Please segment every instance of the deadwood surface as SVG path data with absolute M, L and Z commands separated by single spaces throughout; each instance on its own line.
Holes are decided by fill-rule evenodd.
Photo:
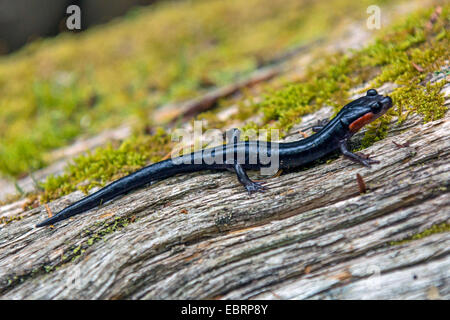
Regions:
M 448 299 L 450 295 L 450 233 L 444 232 L 396 245 L 389 244 L 403 239 L 450 220 L 450 138 L 450 112 L 444 118 L 424 125 L 419 118 L 412 118 L 400 127 L 393 124 L 388 137 L 364 151 L 382 162 L 368 170 L 341 157 L 329 163 L 285 174 L 268 180 L 269 192 L 248 196 L 232 173 L 204 172 L 174 177 L 129 194 L 101 207 L 50 228 L 37 229 L 33 226 L 47 216 L 44 205 L 28 211 L 22 210 L 23 200 L 0 208 L 0 217 L 22 216 L 22 220 L 0 225 L 0 293 L 2 299 L 118 299 L 201 299 L 210 298 L 233 299 L 319 299 L 328 298 L 351 299 Z M 79 191 L 49 204 L 54 213 L 83 196 Z M 357 172 L 362 176 L 370 191 L 360 195 L 356 179 Z M 408 148 L 398 148 L 394 143 L 410 143 Z

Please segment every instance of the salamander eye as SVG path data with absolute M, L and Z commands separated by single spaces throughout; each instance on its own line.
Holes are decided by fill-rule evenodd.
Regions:
M 371 108 L 373 112 L 374 111 L 376 113 L 377 113 L 382 110 L 383 104 L 379 101 L 375 102 L 377 103 L 372 104 Z
M 378 92 L 374 89 L 369 89 L 366 94 L 368 96 L 374 96 L 378 95 Z

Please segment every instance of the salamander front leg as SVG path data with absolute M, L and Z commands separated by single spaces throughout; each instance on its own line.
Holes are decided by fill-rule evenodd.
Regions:
M 316 133 L 323 129 L 330 121 L 329 119 L 321 119 L 323 120 L 318 120 L 317 125 L 311 127 L 311 128 L 314 133 Z
M 370 163 L 371 164 L 379 163 L 379 161 L 371 159 L 368 156 L 364 157 L 349 151 L 347 146 L 347 142 L 346 140 L 342 140 L 339 144 L 340 149 L 343 155 L 350 160 L 354 162 L 359 163 L 365 166 L 370 168 L 371 167 Z

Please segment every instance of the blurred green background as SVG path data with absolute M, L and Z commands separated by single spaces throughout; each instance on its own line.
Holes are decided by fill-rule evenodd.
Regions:
M 164 104 L 193 98 L 211 89 L 236 81 L 283 52 L 322 37 L 331 37 L 340 27 L 349 21 L 366 17 L 366 7 L 375 4 L 383 5 L 386 1 L 364 0 L 360 1 L 344 0 L 315 1 L 309 0 L 204 0 L 180 1 L 159 1 L 149 6 L 134 7 L 122 17 L 78 33 L 64 31 L 51 38 L 35 39 L 17 51 L 0 57 L 0 175 L 18 178 L 44 166 L 50 161 L 48 154 L 51 150 L 66 145 L 81 135 L 91 135 L 126 122 L 134 123 L 137 130 L 153 124 L 152 112 Z

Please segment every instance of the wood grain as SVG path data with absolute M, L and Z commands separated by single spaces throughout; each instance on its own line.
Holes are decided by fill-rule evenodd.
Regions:
M 340 157 L 328 163 L 284 174 L 266 182 L 269 192 L 248 196 L 232 173 L 202 172 L 174 177 L 129 194 L 51 228 L 37 229 L 33 226 L 47 216 L 44 205 L 28 211 L 21 210 L 22 201 L 0 208 L 0 216 L 22 216 L 21 220 L 0 225 L 0 294 L 2 299 L 286 299 L 448 299 L 450 295 L 450 233 L 444 232 L 397 245 L 390 242 L 406 239 L 435 225 L 450 222 L 450 116 L 448 112 L 443 119 L 425 124 L 418 118 L 411 118 L 400 127 L 393 123 L 388 137 L 365 150 L 382 162 L 367 169 Z M 54 213 L 83 196 L 79 191 L 48 204 Z M 356 177 L 357 173 L 361 175 L 368 189 L 365 194 L 360 194 Z M 410 144 L 405 148 L 398 148 L 393 142 Z M 444 88 L 448 97 L 449 85 Z

